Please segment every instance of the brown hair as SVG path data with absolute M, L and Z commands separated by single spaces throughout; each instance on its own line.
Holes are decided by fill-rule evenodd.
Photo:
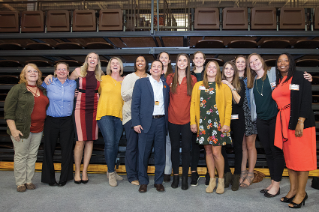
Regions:
M 215 61 L 209 61 L 206 65 L 205 67 L 203 79 L 203 84 L 207 90 L 209 87 L 207 74 L 207 70 L 210 63 L 214 63 L 216 65 L 217 71 L 215 81 L 219 88 L 221 84 L 221 73 L 219 64 Z
M 203 52 L 199 51 L 196 51 L 193 55 L 195 59 L 195 55 L 199 53 L 203 55 L 204 60 L 206 60 L 206 56 Z M 197 70 L 196 69 L 196 66 L 194 66 L 193 71 Z M 204 63 L 205 63 L 205 62 L 204 61 Z M 204 65 L 204 64 L 203 63 L 203 65 Z
M 255 55 L 259 58 L 262 64 L 262 67 L 264 71 L 264 74 L 262 78 L 263 82 L 266 79 L 267 73 L 270 68 L 268 68 L 268 67 L 263 59 L 260 55 L 256 53 L 253 53 L 249 55 L 246 61 L 247 63 L 247 87 L 251 89 L 252 87 L 253 89 L 253 85 L 256 74 L 257 75 L 255 71 L 250 68 L 250 58 Z
M 185 71 L 186 72 L 187 88 L 187 95 L 191 96 L 192 93 L 193 83 L 190 71 L 190 60 L 187 54 L 182 53 L 177 55 L 176 62 L 175 74 L 174 75 L 171 89 L 172 93 L 175 93 L 176 91 L 176 89 L 179 83 L 178 82 L 178 68 L 177 64 L 179 59 L 181 56 L 185 56 L 187 58 L 188 62 L 187 67 Z
M 237 59 L 240 58 L 244 58 L 245 59 L 246 67 L 245 71 L 244 72 L 244 77 L 247 77 L 247 57 L 243 55 L 239 55 L 235 57 L 234 62 L 236 66 Z M 237 66 L 236 67 L 237 69 Z
M 234 71 L 234 73 L 233 78 L 231 83 L 237 91 L 239 93 L 241 91 L 241 87 L 238 73 L 238 70 L 234 62 L 230 61 L 228 61 L 224 64 L 222 74 L 222 80 L 226 80 L 226 75 L 225 77 L 224 71 L 226 67 L 228 64 L 231 65 Z
M 67 70 L 69 73 L 69 64 L 68 64 L 64 62 L 59 62 L 55 64 L 54 67 L 54 71 L 55 69 L 54 73 L 54 77 L 58 77 L 57 76 L 55 72 L 57 69 L 58 65 L 63 64 L 67 66 Z M 69 77 L 69 74 L 68 75 Z
M 111 65 L 111 61 L 114 59 L 118 60 L 118 61 L 120 65 L 120 69 L 121 69 L 119 74 L 122 75 L 123 73 L 123 63 L 121 59 L 117 57 L 112 57 L 109 61 L 106 69 L 106 73 L 107 75 L 111 75 L 112 74 Z
M 25 83 L 26 85 L 28 84 L 26 79 L 25 77 L 25 73 L 28 66 L 30 66 L 37 70 L 38 72 L 38 78 L 37 83 L 36 81 L 37 86 L 41 86 L 42 82 L 42 73 L 39 69 L 36 64 L 32 63 L 27 63 L 29 64 L 26 64 L 24 68 L 22 70 L 20 74 L 20 79 L 18 83 L 18 84 Z
M 165 76 L 166 78 L 169 74 L 173 73 L 173 69 L 172 68 L 171 63 L 169 63 L 167 68 L 167 72 L 166 72 Z M 158 53 L 157 59 L 159 60 L 160 59 L 160 55 L 163 53 L 166 53 L 168 56 L 169 57 L 171 56 L 166 52 L 164 51 L 162 52 L 159 54 Z M 164 67 L 163 68 L 164 70 Z

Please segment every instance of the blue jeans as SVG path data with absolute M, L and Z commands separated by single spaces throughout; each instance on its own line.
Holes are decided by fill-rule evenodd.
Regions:
M 99 120 L 97 121 L 98 123 L 99 128 L 103 136 L 104 140 L 105 147 L 104 148 L 104 152 L 106 163 L 108 167 L 108 172 L 111 172 L 110 173 L 115 171 L 115 162 L 117 157 L 118 151 L 119 141 L 121 137 L 123 130 L 122 122 L 119 118 L 112 116 L 104 116 Z

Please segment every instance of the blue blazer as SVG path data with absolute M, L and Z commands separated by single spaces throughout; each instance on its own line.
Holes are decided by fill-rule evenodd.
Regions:
M 152 86 L 148 77 L 137 80 L 135 83 L 133 91 L 131 109 L 132 123 L 132 127 L 139 125 L 141 125 L 145 134 L 149 131 L 152 121 L 152 117 L 154 109 L 154 94 Z M 165 112 L 166 132 L 168 127 L 168 115 L 169 93 L 169 87 L 164 79 L 161 79 L 163 83 L 163 92 Z

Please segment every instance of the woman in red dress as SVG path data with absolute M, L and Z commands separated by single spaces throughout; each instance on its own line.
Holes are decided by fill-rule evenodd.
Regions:
M 281 202 L 290 203 L 289 208 L 299 208 L 304 205 L 308 196 L 305 190 L 306 184 L 308 179 L 309 171 L 317 169 L 316 144 L 316 135 L 314 115 L 312 109 L 312 101 L 311 84 L 303 77 L 303 73 L 296 71 L 293 57 L 290 54 L 286 53 L 280 55 L 277 61 L 276 80 L 276 87 L 272 93 L 272 97 L 276 101 L 279 110 L 276 121 L 275 144 L 278 148 L 283 149 L 286 165 L 288 169 L 290 184 L 290 190 L 286 196 L 281 198 Z

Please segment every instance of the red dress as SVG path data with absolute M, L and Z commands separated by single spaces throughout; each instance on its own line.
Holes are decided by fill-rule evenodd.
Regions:
M 316 146 L 316 131 L 314 127 L 307 128 L 303 130 L 303 137 L 295 137 L 295 130 L 288 129 L 289 122 L 290 118 L 290 102 L 291 104 L 290 91 L 289 86 L 291 83 L 292 78 L 287 81 L 289 82 L 283 83 L 287 77 L 284 77 L 277 87 L 276 87 L 272 93 L 272 97 L 276 102 L 278 106 L 279 111 L 277 115 L 276 122 L 275 139 L 274 144 L 279 148 L 283 149 L 286 167 L 295 171 L 308 171 L 317 169 Z
M 83 77 L 78 77 L 78 88 L 79 92 L 77 97 L 74 115 L 75 117 L 76 132 L 77 137 L 77 141 L 90 141 L 98 139 L 98 128 L 96 118 L 98 99 L 99 101 L 99 95 L 97 92 L 100 86 L 100 82 L 96 80 L 94 71 L 87 71 L 87 76 L 82 78 Z

